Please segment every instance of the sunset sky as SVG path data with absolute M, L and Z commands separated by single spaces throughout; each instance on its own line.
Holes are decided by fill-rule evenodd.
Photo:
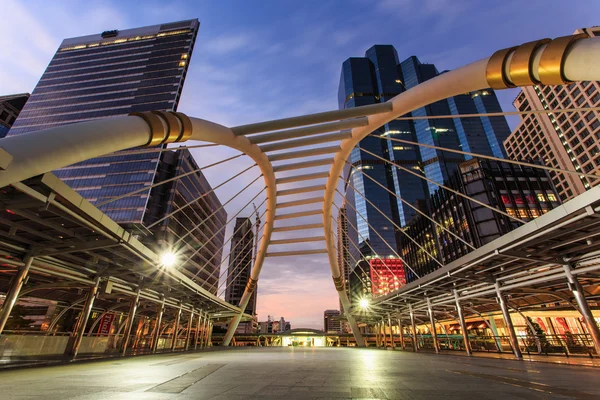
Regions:
M 563 0 L 470 0 L 433 0 L 247 1 L 74 1 L 3 0 L 0 33 L 2 40 L 2 62 L 0 70 L 0 95 L 32 91 L 62 39 L 114 29 L 124 29 L 194 18 L 199 18 L 201 26 L 178 110 L 187 114 L 230 126 L 336 109 L 341 63 L 349 57 L 363 56 L 366 49 L 375 44 L 393 44 L 401 61 L 415 54 L 423 62 L 436 64 L 439 70 L 452 69 L 490 55 L 496 50 L 541 38 L 570 35 L 576 28 L 599 25 L 600 0 L 582 0 L 567 2 Z M 293 328 L 304 327 L 323 328 L 323 310 L 339 306 L 326 257 L 313 257 L 269 259 L 265 264 L 259 283 L 258 312 L 260 321 L 270 315 L 291 321 Z M 234 153 L 225 149 L 194 152 L 200 166 Z M 511 103 L 517 92 L 511 90 L 498 93 L 504 111 L 515 111 Z M 241 182 L 218 193 L 224 201 L 245 183 Z M 222 174 L 211 171 L 206 175 L 213 186 L 223 181 Z M 228 211 L 231 215 L 240 204 L 235 202 Z M 514 128 L 519 118 L 513 118 L 508 121 Z M 253 172 L 246 177 L 248 182 L 258 175 Z

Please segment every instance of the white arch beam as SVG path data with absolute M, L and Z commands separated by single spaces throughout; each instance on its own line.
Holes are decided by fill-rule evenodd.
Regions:
M 557 84 L 572 81 L 600 80 L 600 38 L 586 38 L 584 41 L 582 36 L 571 36 L 544 42 L 536 46 L 526 44 L 519 47 L 501 50 L 489 57 L 443 74 L 420 84 L 398 95 L 386 102 L 392 106 L 391 111 L 368 116 L 368 125 L 352 129 L 352 137 L 341 142 L 339 151 L 335 154 L 326 185 L 323 209 L 323 222 L 330 266 L 334 283 L 344 310 L 350 310 L 350 301 L 344 289 L 343 278 L 337 260 L 335 251 L 336 245 L 333 234 L 332 211 L 338 179 L 341 175 L 345 164 L 355 146 L 372 132 L 389 122 L 416 109 L 441 100 L 464 93 L 487 88 L 502 89 L 510 87 L 532 85 L 536 83 Z M 353 331 L 358 330 L 355 319 L 349 314 L 348 319 Z M 523 58 L 524 50 L 529 53 Z

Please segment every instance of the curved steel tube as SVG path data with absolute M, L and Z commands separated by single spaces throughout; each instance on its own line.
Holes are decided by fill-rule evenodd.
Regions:
M 103 119 L 58 127 L 2 139 L 0 146 L 12 156 L 13 160 L 7 169 L 0 172 L 0 187 L 92 158 L 118 151 L 145 145 L 154 136 L 153 129 L 142 117 L 134 115 Z M 261 170 L 266 187 L 266 212 L 262 238 L 251 274 L 250 283 L 246 288 L 239 306 L 243 312 L 256 286 L 271 237 L 275 217 L 276 199 L 275 173 L 270 162 L 265 154 L 245 136 L 236 136 L 231 129 L 211 122 L 196 118 L 188 118 L 192 126 L 190 140 L 204 141 L 227 146 L 243 152 L 255 161 Z M 233 318 L 223 344 L 227 346 L 241 318 L 240 314 Z
M 368 125 L 352 129 L 352 137 L 344 140 L 340 143 L 341 150 L 335 154 L 326 185 L 324 196 L 323 211 L 323 221 L 326 243 L 332 276 L 335 282 L 341 280 L 341 272 L 337 260 L 335 251 L 336 245 L 333 238 L 332 211 L 337 183 L 346 162 L 355 146 L 372 132 L 396 118 L 437 101 L 461 94 L 490 87 L 488 79 L 488 65 L 492 56 L 445 73 L 418 85 L 396 96 L 388 101 L 392 106 L 392 111 L 368 116 Z M 574 42 L 565 54 L 561 73 L 570 81 L 600 80 L 600 70 L 597 66 L 600 61 L 600 38 L 591 38 Z M 540 58 L 547 45 L 543 45 L 538 48 L 532 57 L 531 70 L 533 76 L 538 77 L 540 69 Z M 343 287 L 339 288 L 335 285 L 341 302 L 345 310 L 350 310 L 350 301 Z M 354 332 L 358 330 L 354 317 L 348 314 L 348 320 Z M 516 48 L 507 50 L 505 57 L 510 58 Z M 359 347 L 363 341 L 356 337 Z M 502 70 L 503 75 L 508 71 Z

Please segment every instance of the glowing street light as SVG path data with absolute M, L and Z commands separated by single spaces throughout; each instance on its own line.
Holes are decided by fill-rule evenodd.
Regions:
M 170 251 L 167 251 L 161 255 L 160 260 L 160 264 L 165 267 L 169 268 L 175 265 L 176 261 L 177 261 L 177 257 L 174 253 Z
M 369 302 L 368 299 L 364 298 L 360 300 L 360 304 L 359 302 L 361 308 L 366 310 L 369 306 Z

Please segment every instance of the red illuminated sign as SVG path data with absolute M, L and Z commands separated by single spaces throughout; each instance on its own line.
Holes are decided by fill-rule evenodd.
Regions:
M 406 284 L 405 272 L 402 260 L 393 258 L 385 259 L 374 258 L 370 260 L 370 271 L 372 286 L 372 293 L 374 297 L 385 295 L 398 289 Z
M 102 318 L 99 324 L 98 334 L 103 335 L 109 335 L 111 330 L 112 324 L 115 318 L 115 314 L 111 313 L 109 314 L 105 314 Z

